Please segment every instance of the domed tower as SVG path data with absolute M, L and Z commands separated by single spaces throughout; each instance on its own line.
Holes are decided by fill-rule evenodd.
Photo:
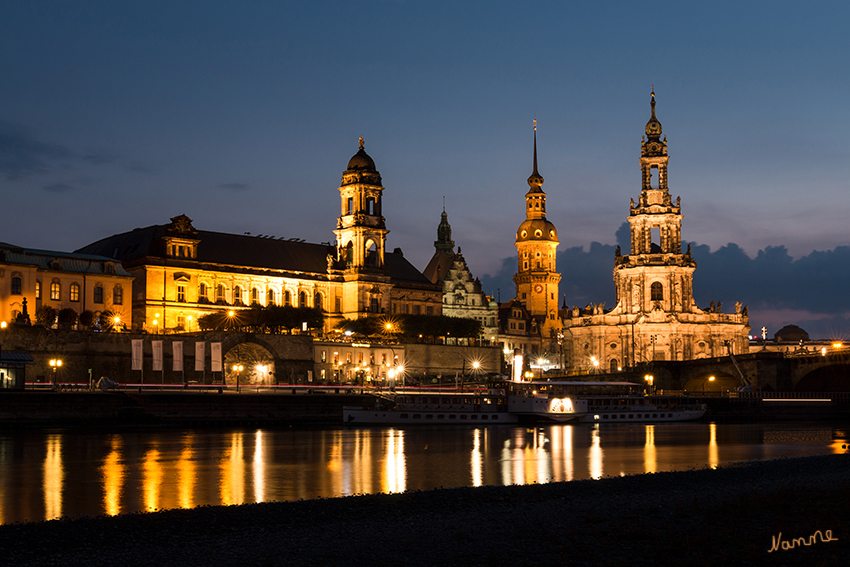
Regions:
M 343 174 L 340 188 L 341 212 L 335 232 L 338 246 L 338 261 L 346 272 L 379 272 L 384 271 L 385 245 L 387 232 L 385 220 L 381 213 L 382 180 L 373 160 L 365 151 L 363 138 L 359 137 L 359 151 L 350 159 L 347 169 Z
M 549 337 L 549 329 L 559 326 L 558 307 L 558 287 L 561 276 L 556 270 L 556 255 L 558 240 L 556 228 L 546 217 L 546 195 L 541 187 L 544 181 L 538 170 L 537 161 L 536 120 L 534 120 L 534 138 L 533 171 L 528 179 L 529 189 L 525 196 L 526 202 L 526 220 L 521 223 L 516 234 L 516 245 L 518 253 L 518 269 L 514 279 L 517 290 L 516 297 L 542 326 L 543 337 Z

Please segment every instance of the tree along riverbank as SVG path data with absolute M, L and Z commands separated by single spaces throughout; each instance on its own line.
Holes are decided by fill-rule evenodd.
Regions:
M 748 463 L 701 470 L 640 475 L 541 485 L 449 489 L 292 502 L 202 508 L 0 526 L 0 563 L 14 566 L 137 565 L 337 565 L 354 566 L 393 565 L 578 565 L 582 566 L 665 565 L 844 565 L 850 551 L 850 455 L 844 454 Z

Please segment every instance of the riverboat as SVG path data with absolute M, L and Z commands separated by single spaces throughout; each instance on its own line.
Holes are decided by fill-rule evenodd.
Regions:
M 540 410 L 568 399 L 578 414 L 578 420 L 583 423 L 654 423 L 691 421 L 701 419 L 706 412 L 706 406 L 683 396 L 642 395 L 643 385 L 627 382 L 575 381 L 533 381 L 512 385 L 510 399 L 518 402 L 529 398 Z M 514 408 L 516 404 L 508 406 Z
M 490 425 L 518 423 L 517 416 L 508 411 L 508 400 L 503 390 L 491 390 L 477 393 L 471 392 L 405 392 L 392 395 L 374 395 L 374 402 L 368 403 L 366 407 L 343 406 L 343 423 L 352 425 L 385 424 L 404 425 L 408 424 L 427 425 Z

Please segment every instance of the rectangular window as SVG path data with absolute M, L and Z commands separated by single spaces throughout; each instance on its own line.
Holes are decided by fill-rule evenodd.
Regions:
M 59 282 L 52 282 L 50 289 L 50 299 L 56 301 L 60 300 L 60 296 L 61 288 Z
M 334 352 L 333 355 L 333 364 L 339 364 L 339 356 L 338 352 Z
M 335 300 L 335 312 L 337 313 L 341 312 L 341 299 L 340 297 L 336 297 Z
M 323 350 L 321 352 L 321 362 L 326 362 L 326 352 L 327 351 Z
M 352 361 L 352 353 L 346 353 L 346 362 L 350 364 Z
M 70 301 L 75 302 L 79 302 L 80 298 L 80 286 L 76 283 L 72 283 L 70 287 Z
M 116 286 L 113 291 L 113 304 L 118 305 L 123 305 L 123 288 L 120 286 Z
M 427 315 L 433 315 L 433 307 L 431 306 L 427 306 L 426 311 Z
M 98 285 L 94 287 L 93 294 L 93 302 L 97 304 L 103 304 L 103 287 Z
M 22 295 L 22 281 L 21 277 L 13 276 L 11 282 L 11 294 L 16 295 Z
M 41 282 L 37 280 L 36 282 L 35 295 L 36 299 L 41 299 Z
M 420 306 L 418 305 L 414 305 L 413 308 L 413 314 L 415 315 L 419 315 L 420 313 Z
M 186 302 L 186 286 L 184 285 L 178 285 L 177 288 L 177 301 L 180 302 Z
M 359 353 L 358 354 L 358 363 L 363 363 L 364 357 L 364 356 L 362 352 L 361 352 Z

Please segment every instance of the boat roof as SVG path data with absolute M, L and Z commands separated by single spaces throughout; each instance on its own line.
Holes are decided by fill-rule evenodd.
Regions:
M 549 385 L 572 386 L 622 386 L 635 387 L 642 386 L 642 384 L 629 382 L 601 381 L 528 381 L 521 384 L 540 385 Z

